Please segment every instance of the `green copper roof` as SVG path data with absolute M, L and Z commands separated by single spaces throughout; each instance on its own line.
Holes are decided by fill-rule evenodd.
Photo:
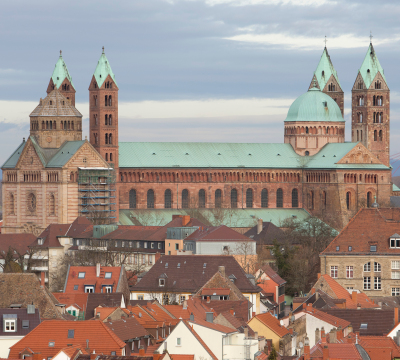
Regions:
M 18 147 L 14 152 L 6 161 L 2 166 L 2 168 L 15 168 L 15 167 L 24 148 L 26 144 L 25 139 Z
M 392 184 L 392 191 L 400 191 L 400 189 L 396 184 Z
M 96 68 L 94 74 L 96 80 L 99 88 L 100 87 L 101 87 L 108 75 L 110 75 L 116 85 L 117 85 L 115 78 L 115 76 L 107 59 L 103 48 L 103 51 Z
M 61 88 L 60 87 L 65 78 L 67 78 L 73 87 L 74 87 L 72 80 L 72 78 L 69 73 L 66 65 L 62 57 L 62 55 L 60 51 L 60 55 L 58 60 L 55 66 L 55 68 L 53 72 L 52 77 L 53 82 L 57 88 Z
M 285 122 L 294 121 L 302 121 L 321 122 L 325 121 L 330 122 L 344 122 L 340 109 L 336 102 L 330 97 L 314 86 L 314 87 L 310 89 L 304 94 L 297 98 L 290 107 Z
M 320 89 L 323 90 L 331 76 L 333 75 L 340 87 L 340 84 L 338 76 L 336 71 L 332 63 L 326 47 L 325 47 L 318 65 L 314 73 L 315 76 L 319 85 Z
M 387 84 L 386 77 L 385 79 L 384 71 L 379 62 L 372 44 L 370 44 L 366 55 L 359 71 L 363 79 L 367 89 L 370 87 L 378 72 L 380 73 Z
M 58 168 L 64 166 L 72 157 L 85 142 L 85 140 L 80 140 L 82 141 L 66 141 L 58 150 L 55 154 L 50 160 L 47 164 L 46 167 L 51 167 Z
M 290 168 L 294 169 L 305 168 L 310 169 L 314 168 L 335 169 L 341 168 L 352 169 L 364 168 L 369 169 L 389 169 L 385 165 L 375 164 L 336 164 L 340 160 L 359 143 L 328 143 L 316 154 L 312 156 L 300 156 L 295 152 L 290 144 L 258 143 L 200 143 L 178 142 L 149 142 L 145 143 L 135 142 L 119 142 L 119 168 L 198 168 L 209 169 L 214 168 L 221 169 L 225 168 L 232 169 L 250 168 L 277 169 Z

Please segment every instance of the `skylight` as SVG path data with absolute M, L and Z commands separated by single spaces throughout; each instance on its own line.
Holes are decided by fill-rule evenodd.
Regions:
M 79 272 L 78 274 L 78 278 L 85 278 L 85 272 Z
M 360 329 L 367 329 L 368 327 L 368 323 L 362 323 L 361 322 Z
M 105 278 L 108 279 L 110 279 L 112 277 L 112 273 L 110 272 L 106 272 L 105 274 Z

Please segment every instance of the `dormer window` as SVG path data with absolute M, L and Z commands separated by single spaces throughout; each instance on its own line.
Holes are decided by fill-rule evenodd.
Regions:
M 159 285 L 160 287 L 164 287 L 165 285 L 165 279 L 161 278 L 159 280 Z
M 85 285 L 85 293 L 94 293 L 94 286 L 90 285 L 89 286 Z
M 9 314 L 4 314 L 3 317 L 3 326 L 4 332 L 16 332 L 17 330 L 17 315 Z
M 340 246 L 336 246 L 336 251 L 339 251 L 340 250 Z
M 38 245 L 43 245 L 44 241 L 44 239 L 42 238 L 38 238 Z
M 391 236 L 393 237 L 390 237 L 390 248 L 400 248 L 400 235 L 396 234 L 394 235 Z

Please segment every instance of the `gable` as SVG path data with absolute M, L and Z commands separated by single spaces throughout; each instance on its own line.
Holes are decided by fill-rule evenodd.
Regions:
M 199 290 L 196 295 L 201 296 L 204 289 L 211 289 L 209 290 L 215 289 L 218 296 L 218 290 L 222 289 L 229 290 L 229 300 L 239 300 L 244 299 L 244 296 L 234 283 L 225 277 L 223 277 L 221 273 L 217 272 L 213 277 L 202 286 Z
M 381 89 L 379 90 L 389 90 L 389 89 L 386 82 L 384 78 L 380 72 L 378 72 L 372 81 L 370 86 L 369 89 L 375 89 L 375 82 L 377 81 L 381 82 Z
M 309 87 L 308 90 L 309 90 L 314 87 L 314 82 L 315 84 L 315 86 L 319 89 L 321 90 L 320 85 L 317 78 L 315 74 L 314 74 Z
M 28 138 L 27 142 L 15 167 L 16 168 L 27 170 L 39 170 L 44 168 L 44 165 L 37 152 L 30 138 Z
M 382 162 L 366 148 L 363 144 L 359 143 L 343 157 L 336 163 L 341 164 L 382 164 Z
M 108 168 L 109 166 L 102 157 L 92 146 L 88 141 L 85 141 L 83 145 L 79 148 L 63 167 L 70 169 L 76 169 L 79 167 L 104 167 Z
M 354 83 L 352 90 L 362 90 L 359 88 L 359 84 L 362 83 L 362 89 L 366 89 L 366 86 L 363 78 L 360 72 L 359 72 Z
M 329 86 L 329 85 L 333 84 L 335 87 L 335 92 L 339 92 L 342 91 L 340 85 L 336 79 L 333 74 L 332 74 L 326 83 L 326 84 L 322 91 L 327 92 L 328 92 Z

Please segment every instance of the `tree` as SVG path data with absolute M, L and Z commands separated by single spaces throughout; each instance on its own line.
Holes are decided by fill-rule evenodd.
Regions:
M 271 352 L 269 353 L 268 360 L 277 360 L 277 353 L 275 349 L 274 345 L 272 345 Z

